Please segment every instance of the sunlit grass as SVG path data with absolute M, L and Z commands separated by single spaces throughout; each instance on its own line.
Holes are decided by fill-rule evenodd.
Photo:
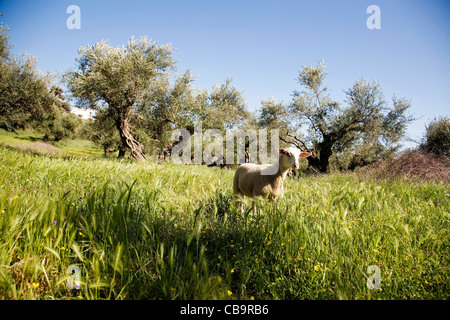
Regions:
M 92 141 L 79 139 L 64 139 L 54 144 L 67 154 L 76 156 L 81 157 L 97 157 L 103 155 L 103 150 L 99 146 L 94 144 Z
M 101 147 L 88 140 L 78 139 L 64 139 L 57 142 L 44 142 L 42 141 L 44 134 L 40 134 L 32 131 L 22 130 L 18 130 L 14 132 L 10 132 L 0 129 L 0 145 L 2 145 L 30 153 L 41 155 L 51 155 L 55 157 L 69 157 L 73 156 L 86 158 L 87 157 L 98 157 L 103 155 L 103 151 Z
M 231 188 L 234 171 L 200 166 L 187 166 L 153 162 L 139 163 L 129 160 L 41 156 L 0 147 L 0 298 L 7 299 L 356 299 L 448 299 L 450 290 L 449 278 L 449 240 L 450 206 L 449 187 L 442 184 L 425 183 L 419 184 L 401 180 L 392 182 L 375 182 L 349 174 L 336 174 L 328 176 L 291 178 L 285 183 L 285 192 L 278 202 L 277 212 L 260 200 L 256 216 L 250 209 L 241 215 L 234 206 Z M 375 264 L 381 269 L 381 290 L 369 290 L 366 285 L 367 267 Z M 68 290 L 66 282 L 70 275 L 66 271 L 70 265 L 79 265 L 81 270 L 81 290 Z

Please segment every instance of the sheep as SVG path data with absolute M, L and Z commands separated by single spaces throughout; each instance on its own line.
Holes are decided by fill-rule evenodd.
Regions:
M 236 196 L 241 197 L 246 196 L 253 199 L 253 211 L 256 212 L 255 197 L 259 196 L 266 197 L 275 204 L 278 197 L 283 191 L 283 183 L 290 168 L 299 169 L 299 157 L 307 157 L 311 155 L 311 153 L 303 152 L 299 149 L 290 147 L 292 148 L 280 149 L 279 152 L 279 159 L 278 163 L 272 164 L 266 164 L 258 165 L 249 163 L 241 164 L 236 170 L 233 182 L 233 191 Z M 243 212 L 243 204 L 241 204 L 241 212 Z M 240 201 L 237 199 L 236 204 L 238 205 Z

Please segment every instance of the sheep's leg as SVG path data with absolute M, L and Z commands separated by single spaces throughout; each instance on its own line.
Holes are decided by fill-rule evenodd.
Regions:
M 235 207 L 238 208 L 241 213 L 244 213 L 244 204 L 241 197 L 243 197 L 243 194 L 238 193 L 240 194 L 235 194 Z
M 272 195 L 270 195 L 269 200 L 272 204 L 272 210 L 276 215 L 277 211 L 277 197 L 275 197 Z
M 252 202 L 253 210 L 254 215 L 256 215 L 257 211 L 256 206 L 256 201 L 254 198 Z
M 238 199 L 236 199 L 235 202 L 235 207 L 239 209 L 238 210 L 242 213 L 243 213 L 243 203 Z

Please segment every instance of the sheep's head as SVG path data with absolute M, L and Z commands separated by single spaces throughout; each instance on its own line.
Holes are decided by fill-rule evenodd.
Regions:
M 311 155 L 310 153 L 304 152 L 297 148 L 295 148 L 289 147 L 291 148 L 281 149 L 280 148 L 279 153 L 285 157 L 285 159 L 284 164 L 286 169 L 290 168 L 297 169 L 299 168 L 299 158 L 303 157 L 307 157 Z

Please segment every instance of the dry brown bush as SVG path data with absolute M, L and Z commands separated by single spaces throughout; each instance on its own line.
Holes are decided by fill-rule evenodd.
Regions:
M 404 152 L 397 157 L 381 161 L 368 167 L 362 168 L 359 173 L 364 176 L 371 176 L 377 179 L 388 179 L 404 178 L 414 180 L 424 180 L 429 181 L 442 182 L 446 184 L 450 184 L 450 157 L 440 156 L 430 153 L 426 153 L 414 150 L 409 150 Z

